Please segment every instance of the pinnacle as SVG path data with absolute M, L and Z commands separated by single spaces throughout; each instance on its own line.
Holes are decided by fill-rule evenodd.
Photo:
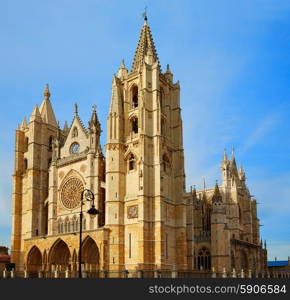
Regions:
M 68 130 L 68 126 L 67 121 L 65 121 L 63 129 L 63 131 L 67 131 Z
M 44 97 L 48 99 L 50 98 L 50 95 L 49 86 L 50 85 L 46 84 L 44 92 Z
M 25 116 L 22 122 L 21 127 L 22 129 L 26 129 L 27 127 L 27 123 L 26 118 Z
M 216 182 L 213 195 L 212 197 L 212 201 L 215 202 L 220 202 L 222 201 L 222 197 L 220 193 L 218 185 L 218 181 L 216 181 Z
M 30 121 L 35 121 L 33 120 L 42 121 L 41 115 L 39 110 L 38 105 L 35 105 L 35 106 L 32 112 L 30 117 Z
M 224 162 L 228 161 L 227 152 L 226 153 L 226 148 L 224 148 L 224 152 L 223 161 L 226 161 Z

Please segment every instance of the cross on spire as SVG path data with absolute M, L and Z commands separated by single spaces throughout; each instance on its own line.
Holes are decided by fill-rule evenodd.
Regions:
M 92 104 L 93 111 L 96 111 L 97 107 L 97 105 L 95 103 L 93 106 Z
M 145 22 L 147 22 L 147 18 L 148 20 L 147 15 L 147 6 L 145 6 L 144 11 L 142 15 L 142 17 L 143 17 Z

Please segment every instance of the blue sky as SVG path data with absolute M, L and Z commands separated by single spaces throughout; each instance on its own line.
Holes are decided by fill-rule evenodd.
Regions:
M 286 259 L 290 254 L 290 134 L 290 2 L 281 0 L 191 1 L 92 1 L 88 0 L 76 1 L 53 0 L 47 1 L 0 1 L 0 100 L 1 105 L 0 136 L 0 244 L 10 246 L 11 200 L 15 129 L 25 116 L 29 117 L 35 104 L 41 104 L 45 84 L 49 82 L 52 102 L 58 120 L 62 126 L 65 120 L 72 121 L 75 101 L 79 103 L 79 113 L 86 125 L 93 105 L 96 104 L 103 131 L 101 140 L 104 145 L 106 133 L 106 117 L 109 106 L 112 76 L 116 72 L 123 57 L 128 68 L 130 68 L 142 24 L 141 14 L 147 4 L 150 26 L 163 70 L 168 62 L 175 77 L 181 84 L 181 101 L 184 130 L 184 143 L 187 186 L 194 184 L 200 187 L 204 176 L 208 186 L 212 186 L 217 178 L 220 182 L 220 163 L 224 147 L 229 151 L 234 145 L 237 162 L 242 163 L 245 169 L 249 188 L 260 204 L 258 214 L 261 221 L 261 237 L 267 240 L 269 258 Z

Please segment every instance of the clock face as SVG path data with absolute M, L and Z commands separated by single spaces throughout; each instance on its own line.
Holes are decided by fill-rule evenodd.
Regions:
M 73 143 L 70 148 L 70 152 L 73 154 L 75 154 L 79 153 L 80 149 L 80 145 L 77 143 Z

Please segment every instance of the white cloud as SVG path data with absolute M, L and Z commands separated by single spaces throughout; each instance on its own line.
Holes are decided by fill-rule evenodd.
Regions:
M 240 153 L 243 153 L 249 150 L 249 149 L 257 144 L 264 138 L 280 123 L 281 123 L 282 119 L 281 120 L 282 115 L 281 111 L 274 111 L 259 122 L 255 129 L 253 130 L 243 144 L 239 149 Z

